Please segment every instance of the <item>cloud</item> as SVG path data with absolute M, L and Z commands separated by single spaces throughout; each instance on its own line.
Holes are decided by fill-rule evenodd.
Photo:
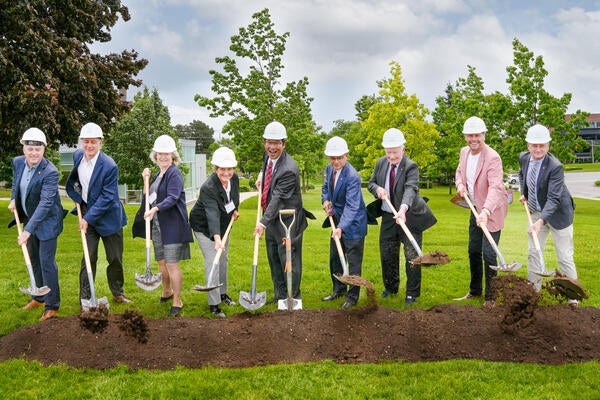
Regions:
M 446 84 L 466 75 L 468 65 L 474 66 L 484 82 L 486 92 L 506 91 L 506 67 L 512 64 L 512 40 L 516 37 L 537 55 L 542 55 L 549 74 L 546 80 L 547 90 L 557 97 L 568 91 L 574 94 L 571 111 L 581 107 L 592 112 L 597 100 L 593 89 L 600 86 L 600 40 L 600 11 L 597 3 L 575 0 L 566 3 L 558 0 L 540 2 L 464 0 L 431 0 L 409 1 L 387 0 L 269 0 L 258 2 L 239 0 L 131 0 L 127 2 L 132 18 L 128 23 L 117 23 L 113 31 L 113 41 L 104 48 L 114 51 L 134 48 L 151 63 L 140 75 L 146 85 L 156 87 L 173 114 L 174 123 L 185 123 L 185 118 L 201 119 L 218 130 L 224 120 L 214 121 L 192 100 L 195 93 L 209 94 L 211 84 L 209 70 L 219 68 L 214 58 L 232 54 L 229 50 L 230 37 L 251 22 L 253 13 L 268 7 L 277 33 L 290 32 L 283 60 L 285 67 L 282 82 L 295 81 L 307 76 L 310 82 L 308 92 L 314 99 L 313 112 L 316 122 L 328 130 L 336 119 L 354 120 L 354 103 L 363 95 L 377 92 L 376 81 L 389 76 L 389 62 L 394 60 L 400 63 L 408 93 L 413 93 L 431 110 L 435 105 L 435 97 L 443 94 Z

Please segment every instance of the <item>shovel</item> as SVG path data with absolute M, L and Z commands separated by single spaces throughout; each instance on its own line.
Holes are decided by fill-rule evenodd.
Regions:
M 340 262 L 342 266 L 342 270 L 343 272 L 341 276 L 333 274 L 333 276 L 341 282 L 348 285 L 357 285 L 356 279 L 350 279 L 349 270 L 343 251 L 343 249 L 340 240 L 337 236 L 333 236 L 334 240 L 337 250 Z M 333 218 L 330 214 L 329 218 L 330 224 L 333 232 L 336 228 L 335 223 Z
M 51 289 L 46 286 L 44 286 L 37 288 L 36 284 L 31 261 L 28 250 L 24 242 L 21 246 L 24 258 L 28 272 L 30 280 L 30 288 L 20 288 L 20 292 L 34 296 L 43 296 L 50 292 Z M 16 207 L 13 211 L 18 231 L 19 237 L 22 233 L 22 229 L 20 221 Z
M 521 268 L 522 264 L 518 263 L 515 261 L 510 264 L 506 264 L 504 258 L 501 253 L 496 243 L 485 225 L 480 225 L 480 227 L 498 257 L 500 261 L 500 266 L 490 266 L 491 269 L 502 272 L 510 272 L 515 271 Z M 464 198 L 476 218 L 479 216 L 474 206 L 468 196 L 469 195 L 465 193 Z
M 539 255 L 542 268 L 542 271 L 538 272 L 533 272 L 536 274 L 544 277 L 548 277 L 555 276 L 555 272 L 547 271 L 544 259 L 544 255 L 539 240 L 537 233 L 532 231 L 531 233 L 533 238 L 534 246 Z M 529 226 L 533 225 L 533 223 L 527 200 L 525 200 L 524 205 L 526 212 L 528 218 Z
M 159 287 L 162 282 L 162 273 L 153 274 L 151 270 L 151 252 L 150 248 L 151 238 L 150 239 L 151 231 L 151 223 L 150 219 L 145 219 L 146 252 L 146 271 L 144 275 L 135 273 L 135 282 L 137 286 L 144 290 L 149 291 L 153 290 Z M 145 203 L 145 212 L 149 212 L 149 177 L 145 176 L 144 179 Z
M 196 285 L 191 288 L 194 290 L 207 292 L 217 288 L 223 286 L 223 283 L 212 283 L 216 280 L 214 278 L 215 271 L 219 271 L 219 261 L 223 251 L 220 247 L 216 253 L 210 273 L 207 279 L 207 283 L 205 286 L 201 285 Z M 231 220 L 222 238 L 222 243 L 226 243 L 234 220 L 232 215 Z
M 260 308 L 266 304 L 266 292 L 256 293 L 256 284 L 258 260 L 258 253 L 260 237 L 257 233 L 254 239 L 254 247 L 252 271 L 252 276 L 251 289 L 250 293 L 242 291 L 240 291 L 239 302 L 243 307 L 249 310 L 255 310 Z M 260 220 L 261 200 L 261 193 L 259 189 L 258 195 L 256 224 L 258 224 Z
M 412 234 L 408 228 L 405 223 L 398 219 L 400 225 L 406 236 L 407 236 L 418 255 L 418 257 L 409 262 L 414 266 L 426 265 L 416 261 L 424 258 L 423 252 Z M 450 258 L 444 252 L 438 251 L 433 251 L 435 252 L 429 253 L 425 256 L 431 260 L 436 260 L 427 265 L 439 264 L 446 264 L 450 262 Z M 398 214 L 393 205 L 386 195 L 385 200 L 394 215 Z
M 109 306 L 107 298 L 103 297 L 99 299 L 96 298 L 94 283 L 94 279 L 89 255 L 89 251 L 86 238 L 86 235 L 84 231 L 80 231 L 84 253 L 84 257 L 91 295 L 90 299 L 80 299 L 83 311 L 90 311 L 91 308 L 96 308 L 100 305 L 104 305 L 108 310 Z M 76 203 L 77 210 L 79 222 L 81 223 L 82 219 L 81 207 L 79 203 Z
M 287 310 L 289 311 L 302 309 L 302 299 L 294 299 L 292 296 L 292 258 L 291 229 L 295 221 L 295 209 L 284 209 L 279 211 L 279 219 L 285 231 L 285 236 L 284 240 L 286 252 L 285 271 L 286 272 L 288 297 L 286 299 L 278 300 L 278 310 Z M 282 216 L 292 215 L 292 220 L 289 226 L 284 223 Z

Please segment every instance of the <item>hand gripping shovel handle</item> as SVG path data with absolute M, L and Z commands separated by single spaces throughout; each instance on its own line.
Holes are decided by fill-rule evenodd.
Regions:
M 416 241 L 414 237 L 408 228 L 405 223 L 400 220 L 398 220 L 400 224 L 401 227 L 413 246 L 419 256 L 423 256 L 422 250 Z M 392 211 L 395 217 L 398 213 L 389 199 L 386 195 L 385 200 L 386 202 Z
M 38 288 L 36 284 L 31 261 L 29 253 L 27 247 L 24 242 L 21 246 L 28 273 L 30 280 L 30 288 L 26 289 L 22 288 L 20 290 L 25 293 L 38 296 L 42 296 L 48 293 L 51 289 L 46 286 L 41 287 L 43 288 Z M 23 232 L 16 207 L 13 211 L 16 223 L 19 237 Z
M 333 238 L 337 249 L 339 258 L 341 263 L 343 272 L 343 276 L 348 276 L 349 274 L 348 268 L 340 241 L 338 237 L 334 236 Z M 329 219 L 332 230 L 334 232 L 336 228 L 333 217 L 330 214 Z
M 481 224 L 480 227 L 494 250 L 499 259 L 502 266 L 506 266 L 505 261 L 497 245 L 486 226 Z M 473 204 L 469 198 L 468 194 L 465 194 L 464 197 L 465 200 L 468 204 L 475 218 L 478 218 L 479 216 Z

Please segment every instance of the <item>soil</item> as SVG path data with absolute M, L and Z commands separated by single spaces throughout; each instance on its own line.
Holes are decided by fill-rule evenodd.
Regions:
M 26 326 L 0 338 L 0 361 L 16 358 L 39 361 L 44 365 L 66 364 L 74 367 L 103 369 L 126 365 L 133 369 L 172 369 L 178 366 L 193 368 L 208 366 L 237 368 L 263 365 L 331 360 L 341 364 L 370 363 L 401 360 L 409 362 L 468 359 L 546 364 L 558 364 L 600 360 L 600 309 L 593 307 L 573 309 L 566 305 L 538 306 L 538 295 L 524 279 L 506 274 L 495 282 L 499 291 L 498 306 L 491 308 L 454 304 L 439 305 L 427 310 L 411 309 L 404 311 L 377 306 L 373 290 L 368 288 L 369 301 L 367 306 L 344 311 L 333 308 L 236 314 L 224 319 L 193 317 L 146 319 L 136 311 L 127 311 L 123 314 L 110 314 L 102 310 L 92 310 L 79 316 L 58 317 L 30 326 Z

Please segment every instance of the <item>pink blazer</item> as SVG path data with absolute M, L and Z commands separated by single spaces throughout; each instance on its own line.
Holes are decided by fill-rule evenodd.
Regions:
M 508 206 L 508 200 L 503 181 L 503 172 L 502 161 L 497 152 L 487 145 L 485 145 L 481 153 L 479 158 L 475 176 L 474 193 L 476 208 L 480 213 L 483 208 L 488 209 L 491 213 L 488 219 L 487 227 L 490 232 L 495 232 L 501 230 L 504 226 L 504 220 L 507 214 Z M 457 187 L 462 183 L 466 188 L 467 184 L 467 160 L 469 152 L 469 146 L 464 146 L 460 152 L 460 158 L 455 177 L 455 183 Z

